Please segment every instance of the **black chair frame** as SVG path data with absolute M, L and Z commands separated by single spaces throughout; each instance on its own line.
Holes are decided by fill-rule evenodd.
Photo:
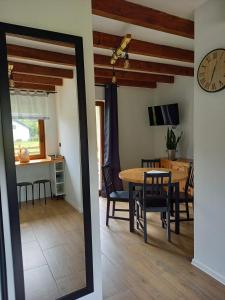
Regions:
M 144 233 L 144 240 L 147 244 L 147 218 L 146 216 L 147 212 L 161 212 L 161 219 L 166 218 L 166 220 L 162 220 L 163 222 L 163 226 L 166 225 L 167 231 L 167 238 L 169 242 L 171 240 L 170 223 L 170 199 L 172 190 L 171 177 L 171 172 L 163 173 L 150 173 L 144 172 L 144 180 L 143 191 L 140 195 L 140 198 L 136 201 L 137 209 L 137 229 L 141 228 Z M 140 216 L 140 209 L 144 217 Z
M 109 219 L 115 219 L 129 221 L 130 219 L 131 218 L 121 217 L 115 216 L 115 212 L 129 212 L 129 208 L 127 209 L 120 209 L 116 208 L 116 203 L 119 202 L 125 202 L 129 203 L 129 193 L 124 191 L 116 191 L 115 187 L 114 186 L 112 174 L 112 168 L 110 165 L 106 165 L 102 167 L 103 181 L 107 199 L 106 219 L 106 226 L 110 225 L 109 224 Z M 120 193 L 124 193 L 127 197 L 119 197 Z M 112 213 L 110 216 L 110 211 L 111 201 L 113 205 L 112 209 Z M 115 196 L 118 192 L 118 197 L 112 197 L 113 193 Z

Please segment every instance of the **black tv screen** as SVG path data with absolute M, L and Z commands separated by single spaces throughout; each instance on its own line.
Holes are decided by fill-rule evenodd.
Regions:
M 174 104 L 164 105 L 148 107 L 149 117 L 150 122 L 150 126 L 165 125 L 178 125 L 179 123 L 179 113 L 178 104 L 176 103 Z

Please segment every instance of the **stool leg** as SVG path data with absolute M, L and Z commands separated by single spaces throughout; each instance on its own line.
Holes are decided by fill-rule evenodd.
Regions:
M 26 205 L 28 201 L 27 198 L 27 186 L 25 186 L 26 198 Z
M 34 185 L 32 185 L 32 204 L 34 208 Z
M 43 183 L 44 188 L 44 192 L 45 202 L 45 206 L 46 204 L 46 188 L 45 183 Z
M 53 199 L 52 190 L 52 188 L 51 181 L 49 182 L 50 186 L 51 198 L 52 199 Z

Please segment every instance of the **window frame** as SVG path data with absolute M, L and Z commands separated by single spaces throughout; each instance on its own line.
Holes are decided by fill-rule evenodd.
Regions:
M 39 119 L 38 122 L 38 128 L 39 138 L 40 152 L 39 154 L 31 155 L 29 156 L 30 160 L 41 159 L 45 159 L 46 157 L 46 151 L 45 134 L 45 126 L 44 121 L 43 119 Z M 15 155 L 15 159 L 17 160 L 17 158 Z

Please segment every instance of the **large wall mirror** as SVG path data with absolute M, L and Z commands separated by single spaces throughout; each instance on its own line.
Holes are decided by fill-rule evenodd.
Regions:
M 5 168 L 7 197 L 2 195 L 2 202 L 8 202 L 16 299 L 37 300 L 76 299 L 93 291 L 93 273 L 90 198 L 89 169 L 85 88 L 82 38 L 74 36 L 7 24 L 0 23 L 0 95 L 1 129 Z

